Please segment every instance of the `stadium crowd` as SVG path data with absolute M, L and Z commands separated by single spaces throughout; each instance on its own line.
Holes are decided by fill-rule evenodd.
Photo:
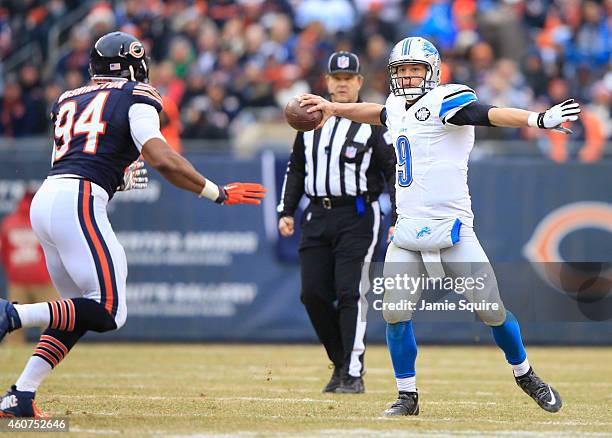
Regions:
M 88 80 L 87 66 L 90 47 L 99 35 L 117 29 L 134 34 L 146 44 L 152 63 L 151 83 L 164 95 L 165 112 L 163 119 L 168 135 L 186 138 L 229 139 L 246 123 L 283 119 L 280 110 L 291 96 L 307 91 L 325 94 L 324 71 L 328 55 L 335 50 L 350 50 L 360 54 L 366 83 L 361 98 L 382 103 L 388 93 L 387 62 L 391 46 L 408 35 L 422 35 L 438 45 L 443 60 L 442 81 L 464 83 L 474 88 L 482 101 L 496 105 L 539 109 L 573 96 L 586 106 L 583 119 L 572 128 L 585 146 L 581 147 L 580 158 L 588 162 L 600 158 L 604 142 L 612 138 L 612 1 L 586 0 L 468 0 L 446 1 L 424 0 L 407 1 L 397 0 L 243 0 L 239 1 L 135 0 L 96 2 L 73 0 L 5 0 L 0 7 L 0 57 L 6 61 L 26 44 L 38 49 L 46 69 L 30 61 L 3 73 L 0 85 L 0 136 L 27 136 L 49 132 L 47 114 L 50 103 L 65 89 L 79 86 Z M 527 139 L 547 134 L 551 157 L 560 161 L 567 157 L 566 140 L 553 133 L 510 130 L 484 130 L 480 138 Z M 51 29 L 80 7 L 84 12 L 59 41 L 61 49 L 53 58 L 47 49 Z

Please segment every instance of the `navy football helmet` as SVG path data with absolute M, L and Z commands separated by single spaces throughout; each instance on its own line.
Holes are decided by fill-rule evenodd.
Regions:
M 148 76 L 149 72 L 148 61 L 143 44 L 138 39 L 131 35 L 123 32 L 111 32 L 100 37 L 94 45 L 91 51 L 89 65 L 89 72 L 92 78 L 99 77 L 118 77 L 125 78 L 132 81 L 148 82 Z

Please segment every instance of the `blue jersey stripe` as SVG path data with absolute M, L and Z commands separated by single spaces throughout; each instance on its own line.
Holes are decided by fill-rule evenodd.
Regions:
M 470 92 L 466 92 L 465 94 L 461 94 L 448 100 L 443 102 L 440 109 L 439 118 L 443 119 L 448 112 L 458 107 L 462 107 L 471 102 L 478 100 L 474 93 Z

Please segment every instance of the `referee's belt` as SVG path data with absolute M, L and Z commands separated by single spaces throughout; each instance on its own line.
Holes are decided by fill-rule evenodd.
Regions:
M 312 204 L 321 206 L 326 209 L 332 209 L 337 207 L 348 206 L 355 206 L 357 201 L 357 196 L 340 196 L 338 197 L 309 197 L 310 201 Z M 365 193 L 359 196 L 367 203 L 375 202 L 376 198 L 369 193 Z

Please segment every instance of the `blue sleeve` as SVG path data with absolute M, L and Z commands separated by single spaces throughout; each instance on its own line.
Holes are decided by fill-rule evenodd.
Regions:
M 465 87 L 444 97 L 441 104 L 439 116 L 443 123 L 444 123 L 461 109 L 473 102 L 478 100 L 474 91 L 469 88 Z

